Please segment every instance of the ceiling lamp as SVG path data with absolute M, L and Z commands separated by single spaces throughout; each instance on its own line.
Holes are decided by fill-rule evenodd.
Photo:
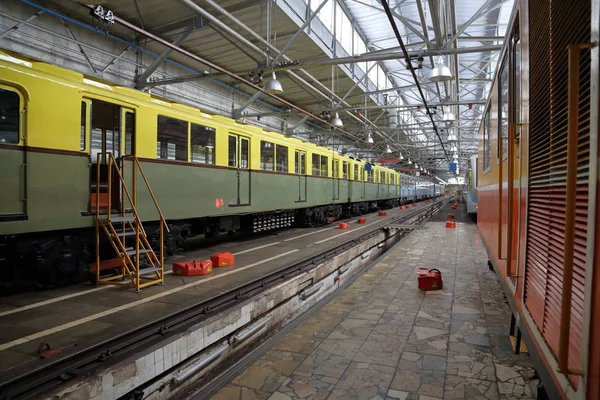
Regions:
M 369 143 L 374 143 L 374 141 L 370 133 L 367 133 L 367 137 L 366 142 Z
M 452 133 L 450 133 L 447 139 L 449 141 L 455 141 L 457 140 L 456 136 Z
M 389 145 L 386 145 L 386 153 L 392 153 L 392 151 Z
M 409 157 L 408 164 L 411 165 L 412 165 L 412 162 Z
M 404 160 L 404 158 L 401 152 L 399 152 L 399 156 L 398 157 L 400 160 Z
M 455 117 L 453 113 L 449 111 L 448 111 L 444 113 L 442 117 L 442 121 L 449 123 L 451 123 L 455 122 Z
M 276 76 L 275 71 L 272 71 L 272 78 L 267 84 L 265 87 L 265 92 L 271 94 L 278 94 L 283 93 L 283 89 L 281 84 L 276 78 Z
M 441 56 L 437 65 L 433 69 L 430 78 L 431 81 L 436 82 L 440 82 L 452 80 L 453 78 L 452 74 L 450 70 L 444 63 Z
M 343 127 L 343 123 L 341 119 L 339 117 L 338 113 L 336 112 L 334 117 L 331 121 L 331 124 L 335 127 L 339 128 Z

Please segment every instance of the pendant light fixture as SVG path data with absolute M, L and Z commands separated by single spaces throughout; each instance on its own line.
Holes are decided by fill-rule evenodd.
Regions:
M 408 164 L 411 165 L 412 165 L 412 162 L 409 157 Z
M 392 151 L 389 145 L 386 145 L 386 153 L 392 153 Z
M 399 157 L 398 155 L 399 160 L 404 160 L 404 158 L 401 152 L 399 152 Z
M 331 123 L 334 127 L 338 127 L 339 128 L 343 127 L 343 123 L 342 121 L 339 117 L 338 112 L 336 112 L 334 117 L 331 121 Z
M 341 128 L 343 127 L 343 123 L 339 116 L 338 112 L 336 112 L 334 117 L 330 120 L 331 125 L 337 128 Z M 336 66 L 332 65 L 332 73 L 331 77 L 332 91 L 331 89 L 332 96 L 331 100 L 332 104 L 332 109 L 334 105 L 334 97 L 335 89 L 334 85 L 335 81 L 334 71 L 335 71 L 334 67 Z
M 442 56 L 440 56 L 438 62 L 433 69 L 430 78 L 431 81 L 436 82 L 440 82 L 452 80 L 453 78 L 452 74 L 450 70 L 444 63 Z
M 442 118 L 442 122 L 443 121 L 450 124 L 454 123 L 456 119 L 453 113 L 449 111 L 447 111 L 443 114 Z
M 278 94 L 283 93 L 283 89 L 281 83 L 277 80 L 276 76 L 275 71 L 272 71 L 272 78 L 267 84 L 265 87 L 265 92 L 271 94 Z
M 368 132 L 367 135 L 367 140 L 366 138 L 367 143 L 371 143 L 370 144 L 374 143 L 374 141 L 372 137 L 370 132 Z

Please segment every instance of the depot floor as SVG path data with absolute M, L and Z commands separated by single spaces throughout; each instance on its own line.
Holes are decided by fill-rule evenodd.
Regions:
M 537 381 L 530 381 L 534 369 L 527 354 L 514 355 L 509 336 L 510 310 L 496 277 L 487 267 L 487 256 L 480 239 L 476 225 L 459 216 L 456 229 L 445 229 L 446 210 L 442 210 L 436 219 L 413 233 L 332 302 L 326 305 L 295 329 L 266 354 L 215 395 L 212 399 L 260 399 L 279 400 L 302 399 L 386 399 L 421 400 L 444 399 L 494 400 L 533 399 L 532 388 Z M 443 274 L 444 289 L 439 291 L 423 292 L 418 290 L 415 271 L 417 267 L 438 268 Z

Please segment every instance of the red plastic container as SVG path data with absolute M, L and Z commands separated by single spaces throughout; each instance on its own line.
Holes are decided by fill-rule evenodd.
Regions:
M 443 283 L 441 273 L 438 269 L 433 269 L 419 268 L 416 272 L 418 279 L 418 288 L 423 291 L 436 290 L 441 290 L 443 287 Z
M 413 207 L 416 207 L 418 205 L 415 203 L 413 203 Z
M 173 263 L 172 268 L 174 275 L 183 276 L 193 276 L 206 275 L 212 273 L 212 263 L 210 260 L 206 261 L 202 260 L 198 261 L 194 260 L 195 261 L 191 261 L 179 262 Z
M 360 217 L 362 218 L 359 218 L 357 222 L 359 223 L 357 224 L 362 224 L 366 223 L 366 218 L 364 217 Z
M 378 214 L 378 216 L 385 216 L 388 214 L 384 211 L 380 211 Z
M 454 219 L 454 215 L 450 213 L 447 215 L 448 220 L 449 219 Z
M 446 224 L 446 228 L 456 228 L 456 222 L 452 221 L 447 221 Z
M 341 229 L 345 229 L 349 228 L 349 224 L 345 222 L 341 222 L 340 224 L 339 222 L 338 228 Z
M 234 256 L 229 252 L 220 252 L 213 255 L 211 255 L 210 260 L 211 260 L 214 267 L 223 267 L 230 266 L 234 264 Z

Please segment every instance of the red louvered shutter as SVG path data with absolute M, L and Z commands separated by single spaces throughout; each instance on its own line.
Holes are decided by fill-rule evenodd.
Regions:
M 574 43 L 590 43 L 591 5 L 589 1 L 555 1 L 532 0 L 530 4 L 530 44 L 531 98 L 529 191 L 527 251 L 525 286 L 525 303 L 544 338 L 556 356 L 558 352 L 561 306 L 564 246 L 565 232 L 567 139 L 568 119 L 568 45 Z M 580 65 L 578 170 L 573 288 L 569 359 L 569 368 L 579 369 L 583 319 L 587 231 L 590 131 L 590 81 L 591 63 L 589 50 L 582 50 Z

